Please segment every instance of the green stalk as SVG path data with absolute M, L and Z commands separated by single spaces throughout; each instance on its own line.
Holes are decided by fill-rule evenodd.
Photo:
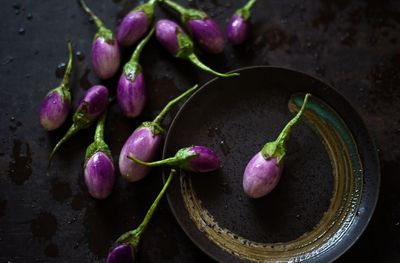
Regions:
M 48 164 L 48 169 L 50 168 L 51 162 L 54 156 L 54 155 L 65 142 L 67 141 L 81 129 L 73 123 L 67 132 L 63 137 L 56 145 L 53 149 L 49 157 Z
M 137 46 L 134 51 L 133 56 L 132 54 L 131 58 L 128 63 L 130 63 L 134 62 L 138 63 L 141 53 L 144 47 L 147 43 L 153 34 L 155 30 L 155 27 L 153 26 L 149 33 L 146 36 Z
M 174 99 L 170 101 L 156 117 L 152 122 L 153 124 L 160 125 L 163 120 L 168 112 L 170 111 L 172 107 L 176 105 L 179 101 L 190 94 L 195 90 L 197 89 L 198 85 L 196 84 L 191 88 L 186 91 Z
M 67 44 L 68 46 L 68 51 L 69 57 L 67 66 L 63 78 L 61 85 L 62 89 L 65 91 L 69 91 L 69 84 L 71 75 L 73 59 L 73 54 L 72 45 L 70 41 L 69 40 Z
M 99 31 L 100 30 L 105 27 L 104 26 L 103 22 L 99 19 L 87 5 L 84 1 L 85 0 L 79 0 L 81 6 L 86 13 L 92 18 L 96 25 Z
M 305 96 L 303 104 L 299 112 L 297 113 L 295 117 L 290 120 L 281 132 L 278 137 L 275 141 L 266 143 L 261 151 L 262 154 L 265 159 L 278 158 L 277 162 L 279 166 L 280 161 L 283 159 L 286 153 L 285 144 L 289 136 L 294 125 L 298 123 L 304 112 L 309 98 L 312 95 L 308 93 Z
M 176 156 L 172 157 L 157 161 L 151 162 L 146 162 L 142 161 L 131 155 L 128 155 L 127 158 L 141 165 L 146 166 L 152 167 L 157 166 L 177 166 L 181 160 L 181 158 L 177 158 Z
M 240 16 L 244 18 L 245 20 L 249 19 L 252 7 L 253 7 L 256 2 L 256 0 L 249 0 L 243 7 L 237 10 L 235 14 Z
M 240 74 L 236 73 L 231 73 L 225 74 L 217 72 L 213 70 L 201 62 L 198 58 L 194 53 L 191 53 L 187 58 L 190 62 L 204 71 L 215 75 L 221 77 L 228 77 L 237 76 Z
M 104 130 L 105 122 L 107 114 L 107 110 L 105 110 L 98 121 L 95 132 L 94 140 L 95 142 L 104 141 Z
M 123 243 L 127 242 L 132 245 L 136 250 L 138 246 L 143 233 L 146 229 L 154 213 L 154 212 L 158 205 L 161 199 L 165 193 L 172 179 L 176 173 L 176 170 L 172 169 L 169 175 L 167 180 L 163 186 L 162 190 L 160 192 L 149 209 L 145 217 L 139 226 L 135 229 L 131 231 L 127 232 L 122 235 L 117 239 L 116 243 Z

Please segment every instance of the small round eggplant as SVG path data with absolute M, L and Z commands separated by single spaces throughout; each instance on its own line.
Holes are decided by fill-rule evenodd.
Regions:
M 192 63 L 197 67 L 209 73 L 222 77 L 228 77 L 240 75 L 236 73 L 223 74 L 215 71 L 210 68 L 202 63 L 194 53 L 192 40 L 189 37 L 182 29 L 180 26 L 173 21 L 166 19 L 162 19 L 157 22 L 156 27 L 156 36 L 158 40 L 161 44 L 166 49 L 175 57 L 183 59 L 188 60 Z
M 115 177 L 114 166 L 110 149 L 104 140 L 104 129 L 106 114 L 108 113 L 104 112 L 102 116 L 99 120 L 97 125 L 93 143 L 89 145 L 86 151 L 85 163 L 84 168 L 84 177 L 86 185 L 91 196 L 98 199 L 104 199 L 108 197 L 111 193 L 114 185 Z
M 41 104 L 39 114 L 40 122 L 43 128 L 50 131 L 59 128 L 63 124 L 67 117 L 70 111 L 71 105 L 71 95 L 69 89 L 69 85 L 71 74 L 73 58 L 72 46 L 70 42 L 68 42 L 69 59 L 64 76 L 62 82 L 59 87 L 55 88 L 47 93 Z
M 143 37 L 148 30 L 153 20 L 154 16 L 154 8 L 158 1 L 156 0 L 151 0 L 146 3 L 139 5 L 125 16 L 118 27 L 117 32 L 117 39 L 119 43 L 123 46 L 130 46 L 136 43 L 139 39 Z
M 303 104 L 300 110 L 296 115 L 285 127 L 279 135 L 277 139 L 274 141 L 266 143 L 261 151 L 254 155 L 247 165 L 244 172 L 243 179 L 243 188 L 245 193 L 252 198 L 259 198 L 271 192 L 275 188 L 278 183 L 282 173 L 284 158 L 286 154 L 285 144 L 290 134 L 293 127 L 300 119 L 303 114 L 309 98 L 311 94 L 306 94 Z
M 256 1 L 257 0 L 249 0 L 246 4 L 246 5 L 236 11 L 234 15 L 232 17 L 227 27 L 227 31 L 228 39 L 234 44 L 242 44 L 246 39 L 248 34 L 249 28 L 249 21 L 251 9 L 254 5 Z
M 139 226 L 135 229 L 127 232 L 123 234 L 116 240 L 115 245 L 109 252 L 106 262 L 109 263 L 133 263 L 135 260 L 135 253 L 138 249 L 141 238 L 147 227 L 149 222 L 153 215 L 155 210 L 166 191 L 176 172 L 173 168 L 169 175 L 160 192 L 147 212 L 145 217 Z
M 109 263 L 134 263 L 135 261 L 135 251 L 133 247 L 129 244 L 128 243 L 124 243 L 116 246 L 111 249 L 107 257 L 106 262 Z
M 54 155 L 63 144 L 67 141 L 80 130 L 85 129 L 91 126 L 96 119 L 103 113 L 107 106 L 108 102 L 108 89 L 104 86 L 100 85 L 96 85 L 87 90 L 85 94 L 81 99 L 77 108 L 73 116 L 73 123 L 69 129 L 63 137 L 56 145 L 53 149 L 50 155 L 49 160 L 49 166 Z
M 137 181 L 145 177 L 151 168 L 133 162 L 127 158 L 128 154 L 145 161 L 152 161 L 161 146 L 162 136 L 164 133 L 161 123 L 166 115 L 174 105 L 175 105 L 185 97 L 192 93 L 197 87 L 196 85 L 169 102 L 155 119 L 151 122 L 145 122 L 135 130 L 127 140 L 121 150 L 119 157 L 119 167 L 121 175 L 128 181 L 131 182 Z
M 137 117 L 142 111 L 144 107 L 146 100 L 146 95 L 145 82 L 141 67 L 139 63 L 140 55 L 144 47 L 154 32 L 154 27 L 149 33 L 139 44 L 136 48 L 130 60 L 125 64 L 123 72 L 120 77 L 117 89 L 117 100 L 120 107 L 125 116 L 132 118 Z
M 80 0 L 80 3 L 85 12 L 92 18 L 96 25 L 98 29 L 93 41 L 91 53 L 93 69 L 95 73 L 99 78 L 103 79 L 107 79 L 111 78 L 115 74 L 119 67 L 120 63 L 120 50 L 117 42 L 111 30 L 105 27 L 103 23 L 89 8 L 84 1 L 85 0 Z
M 145 166 L 173 166 L 178 167 L 184 170 L 200 173 L 210 172 L 216 170 L 220 168 L 220 162 L 219 158 L 216 153 L 212 150 L 206 147 L 202 146 L 190 146 L 192 147 L 183 148 L 178 151 L 174 156 L 163 160 L 152 162 L 144 162 L 138 159 L 131 155 L 128 155 L 128 158 L 135 162 Z
M 224 48 L 224 39 L 223 34 L 219 27 L 217 23 L 204 12 L 199 10 L 195 9 L 186 8 L 170 0 L 162 0 L 162 2 L 180 14 L 182 23 L 184 24 L 189 32 L 201 47 L 206 51 L 213 54 L 217 54 L 223 52 Z

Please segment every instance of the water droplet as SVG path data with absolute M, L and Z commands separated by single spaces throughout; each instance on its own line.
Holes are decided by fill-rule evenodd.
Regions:
M 395 226 L 399 226 L 400 224 L 399 220 L 398 222 L 395 223 Z
M 14 9 L 19 10 L 21 8 L 21 4 L 19 3 L 14 3 L 13 6 Z
M 10 63 L 14 60 L 14 57 L 10 56 L 7 56 L 5 60 L 3 60 L 5 61 L 1 63 L 4 65 L 6 65 Z
M 25 34 L 25 30 L 22 26 L 21 28 L 19 28 L 18 32 L 20 35 L 24 35 Z
M 85 56 L 83 52 L 81 51 L 77 51 L 76 54 L 78 60 L 81 61 L 85 59 Z
M 223 140 L 220 141 L 220 146 L 222 151 L 224 155 L 228 155 L 230 152 L 230 147 L 226 144 L 227 143 Z
M 28 13 L 26 17 L 29 21 L 30 20 L 33 18 L 33 15 L 30 13 Z
M 300 219 L 301 217 L 301 215 L 300 214 L 296 214 L 296 219 Z
M 10 121 L 15 121 L 15 117 L 13 116 L 11 116 L 10 119 Z
M 20 10 L 14 10 L 15 15 L 19 15 L 20 14 Z
M 66 68 L 66 63 L 63 62 L 59 64 L 56 69 L 55 74 L 57 78 L 63 78 Z

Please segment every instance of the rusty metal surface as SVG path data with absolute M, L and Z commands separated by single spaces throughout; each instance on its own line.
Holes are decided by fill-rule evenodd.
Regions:
M 45 93 L 60 82 L 58 64 L 66 61 L 66 39 L 72 39 L 77 56 L 73 74 L 72 87 L 75 102 L 88 87 L 99 82 L 90 69 L 89 50 L 95 28 L 79 7 L 76 1 L 47 0 L 33 1 L 24 0 L 12 1 L 2 0 L 0 11 L 0 135 L 0 262 L 95 262 L 103 260 L 111 243 L 119 234 L 138 224 L 161 186 L 160 172 L 155 169 L 146 179 L 131 185 L 119 178 L 111 198 L 101 202 L 91 199 L 86 190 L 82 176 L 82 165 L 85 146 L 90 142 L 93 130 L 89 129 L 70 141 L 54 160 L 51 177 L 46 176 L 46 161 L 50 150 L 67 128 L 67 124 L 52 134 L 41 129 L 38 120 L 38 106 Z M 216 56 L 201 54 L 202 59 L 217 70 L 225 71 L 243 66 L 260 65 L 285 66 L 318 76 L 334 86 L 357 110 L 375 138 L 381 162 L 382 180 L 380 196 L 375 214 L 361 239 L 337 262 L 353 262 L 361 259 L 365 262 L 400 262 L 400 194 L 398 190 L 400 163 L 400 58 L 400 1 L 347 1 L 343 0 L 297 1 L 259 1 L 254 11 L 252 35 L 247 43 L 239 48 L 227 45 L 224 54 Z M 106 131 L 106 137 L 116 160 L 121 146 L 132 131 L 141 121 L 152 118 L 169 99 L 195 83 L 203 84 L 212 77 L 199 71 L 185 62 L 176 60 L 166 53 L 155 40 L 151 40 L 141 56 L 149 93 L 149 101 L 142 116 L 132 121 L 123 117 L 117 106 L 112 107 Z M 213 262 L 191 243 L 176 223 L 164 199 L 144 237 L 139 255 L 140 262 Z M 86 1 L 110 28 L 114 28 L 120 18 L 136 5 L 138 1 L 101 1 Z M 192 1 L 185 2 L 206 11 L 224 26 L 231 13 L 245 1 Z M 160 7 L 157 12 L 158 17 L 176 16 Z M 104 83 L 112 90 L 116 87 L 116 78 Z M 124 56 L 125 60 L 132 50 L 126 50 Z

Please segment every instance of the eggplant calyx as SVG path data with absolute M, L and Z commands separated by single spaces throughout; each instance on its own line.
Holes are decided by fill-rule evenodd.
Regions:
M 154 122 L 143 122 L 140 127 L 144 127 L 149 128 L 153 135 L 156 135 L 165 134 L 165 129 L 161 127 L 158 123 Z

